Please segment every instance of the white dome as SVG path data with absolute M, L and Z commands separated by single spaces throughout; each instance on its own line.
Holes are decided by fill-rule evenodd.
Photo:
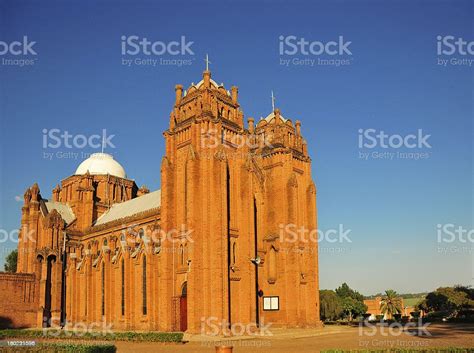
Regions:
M 104 153 L 94 153 L 87 159 L 82 162 L 78 167 L 74 175 L 83 175 L 88 172 L 94 175 L 104 175 L 108 174 L 116 176 L 122 178 L 126 178 L 126 174 L 124 169 L 118 162 L 114 160 L 112 155 Z

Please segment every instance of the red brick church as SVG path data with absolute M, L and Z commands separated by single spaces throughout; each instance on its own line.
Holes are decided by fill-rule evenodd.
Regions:
M 79 323 L 109 323 L 117 330 L 185 331 L 191 333 L 207 332 L 213 328 L 208 324 L 218 322 L 246 324 L 272 323 L 274 327 L 311 327 L 319 324 L 318 244 L 287 238 L 281 234 L 282 225 L 292 224 L 311 230 L 316 228 L 316 188 L 311 176 L 311 162 L 299 122 L 283 117 L 278 108 L 257 122 L 249 116 L 246 125 L 238 98 L 238 89 L 234 85 L 229 91 L 211 79 L 211 71 L 205 70 L 201 81 L 185 89 L 180 85 L 175 86 L 175 100 L 169 120 L 169 127 L 163 134 L 167 147 L 161 161 L 161 190 L 152 191 L 138 186 L 121 165 L 109 154 L 97 153 L 82 162 L 74 172 L 53 189 L 51 198 L 45 198 L 36 183 L 25 191 L 22 211 L 17 274 L 0 273 L 0 316 L 12 326 L 37 327 Z

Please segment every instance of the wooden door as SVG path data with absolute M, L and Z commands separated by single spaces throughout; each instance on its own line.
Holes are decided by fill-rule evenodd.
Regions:
M 181 296 L 180 299 L 180 331 L 185 332 L 187 329 L 187 297 L 185 296 Z

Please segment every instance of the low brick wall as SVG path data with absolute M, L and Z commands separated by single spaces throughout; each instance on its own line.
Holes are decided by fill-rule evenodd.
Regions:
M 38 307 L 39 287 L 34 274 L 10 273 L 0 272 L 0 328 L 11 328 L 36 327 Z

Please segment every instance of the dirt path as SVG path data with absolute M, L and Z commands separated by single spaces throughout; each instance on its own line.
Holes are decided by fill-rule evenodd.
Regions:
M 325 328 L 318 336 L 297 338 L 299 336 L 297 332 L 288 334 L 276 335 L 270 338 L 238 340 L 230 342 L 234 347 L 233 353 L 287 353 L 291 352 L 300 353 L 311 353 L 327 349 L 385 349 L 398 347 L 403 348 L 454 347 L 474 347 L 474 325 L 437 324 L 428 326 L 427 330 L 431 336 L 421 335 L 423 336 L 410 335 L 397 329 L 390 330 L 379 328 L 366 328 L 362 329 L 351 327 Z M 196 353 L 208 353 L 215 352 L 215 342 L 192 342 L 178 345 L 151 343 L 115 342 L 119 353 L 151 352 Z M 412 330 L 412 334 L 418 333 Z

